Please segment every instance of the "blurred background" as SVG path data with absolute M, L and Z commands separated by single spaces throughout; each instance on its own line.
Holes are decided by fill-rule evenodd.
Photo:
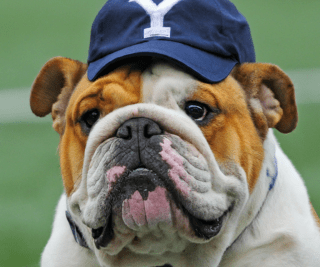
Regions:
M 52 129 L 50 115 L 41 120 L 32 115 L 29 109 L 29 92 L 32 82 L 45 62 L 55 56 L 64 56 L 85 62 L 89 45 L 90 28 L 95 16 L 105 2 L 101 0 L 84 1 L 68 0 L 45 1 L 41 0 L 18 1 L 2 0 L 0 11 L 0 162 L 0 266 L 28 267 L 39 266 L 40 255 L 50 235 L 56 203 L 63 190 L 60 174 L 57 146 L 59 141 L 58 134 Z M 320 14 L 320 0 L 299 1 L 295 0 L 270 0 L 266 1 L 246 0 L 234 0 L 235 5 L 246 17 L 250 24 L 258 62 L 265 62 L 277 64 L 288 73 L 295 83 L 299 115 L 299 122 L 296 131 L 286 135 L 276 133 L 281 145 L 304 179 L 316 211 L 320 214 L 320 101 Z

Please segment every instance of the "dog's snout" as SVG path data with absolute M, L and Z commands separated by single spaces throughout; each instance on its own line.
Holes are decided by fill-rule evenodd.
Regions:
M 148 139 L 155 135 L 159 135 L 163 133 L 162 129 L 161 128 L 157 123 L 150 119 L 144 118 L 132 118 L 121 125 L 117 132 L 116 136 L 119 138 L 127 140 L 131 140 L 133 138 L 144 139 Z

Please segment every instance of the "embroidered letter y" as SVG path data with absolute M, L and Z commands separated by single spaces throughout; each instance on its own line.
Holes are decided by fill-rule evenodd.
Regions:
M 150 17 L 151 23 L 151 27 L 149 28 L 144 29 L 144 38 L 154 37 L 157 36 L 166 37 L 170 37 L 170 32 L 171 28 L 169 27 L 163 27 L 163 25 L 164 17 L 169 10 L 176 4 L 182 0 L 164 0 L 158 5 L 157 5 L 151 0 L 129 0 L 129 2 L 135 2 L 139 4 L 146 12 Z

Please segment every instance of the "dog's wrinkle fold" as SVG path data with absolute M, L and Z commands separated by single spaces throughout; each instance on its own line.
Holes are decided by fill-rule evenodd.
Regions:
M 106 170 L 114 166 L 119 165 L 121 159 L 121 161 L 126 158 L 131 154 L 126 151 L 127 150 L 122 150 L 118 148 L 118 140 L 113 140 L 115 141 L 105 144 L 101 144 L 98 149 L 100 148 L 100 153 L 96 155 L 95 153 L 94 156 L 93 155 L 91 162 L 93 161 L 98 162 L 96 166 L 100 164 L 99 162 L 100 162 L 106 166 L 105 169 Z
M 186 149 L 180 151 L 173 148 L 175 147 L 171 145 L 172 149 L 171 153 L 175 154 L 176 156 L 171 157 L 172 163 L 174 165 L 180 165 L 180 161 L 182 158 L 183 173 L 177 171 L 172 168 L 169 170 L 173 172 L 180 177 L 181 182 L 185 183 L 191 190 L 193 190 L 204 193 L 208 191 L 210 187 L 211 176 L 208 170 L 198 168 L 194 165 L 185 157 L 184 153 L 189 151 Z M 205 167 L 207 167 L 206 163 L 203 158 L 204 163 Z M 171 141 L 171 138 L 164 137 L 167 139 Z M 176 158 L 177 155 L 181 157 L 180 158 Z M 197 164 L 198 165 L 201 163 Z
M 113 216 L 113 224 L 117 227 L 113 227 L 114 237 L 110 242 L 107 247 L 105 247 L 101 248 L 101 250 L 106 252 L 110 255 L 115 255 L 119 254 L 122 250 L 130 244 L 135 237 L 135 233 L 129 230 L 124 224 L 122 220 L 119 216 Z
M 127 162 L 132 162 L 132 158 L 137 154 L 134 151 L 130 150 L 124 150 L 116 149 L 118 150 L 113 160 L 111 161 L 107 164 L 107 168 L 109 168 L 113 166 L 119 165 L 123 165 Z
M 88 193 L 89 197 L 93 198 L 97 197 L 105 185 L 106 180 L 105 182 L 104 175 L 105 177 L 104 164 L 101 160 L 96 168 L 93 168 L 89 169 L 88 176 L 91 179 L 88 179 L 87 187 L 88 189 Z
M 115 145 L 110 142 L 109 142 L 98 147 L 97 151 L 98 152 L 94 154 L 90 164 L 90 167 L 88 171 L 87 177 L 87 185 L 89 196 L 93 198 L 97 196 L 104 186 L 105 184 L 105 179 L 104 179 L 106 171 L 106 166 L 108 166 L 112 161 L 113 155 L 113 151 L 112 146 Z
M 181 153 L 179 153 L 180 155 L 185 161 L 186 162 L 195 169 L 200 170 L 198 171 L 208 172 L 209 170 L 207 166 L 207 164 L 205 164 L 205 166 L 200 164 L 200 159 L 197 157 L 191 157 L 193 158 L 188 157 L 185 155 Z M 202 176 L 198 177 L 197 178 L 201 181 L 207 182 L 208 180 L 209 179 L 205 179 L 201 180 Z
M 189 198 L 186 198 L 183 205 L 190 214 L 198 219 L 206 221 L 211 221 L 221 217 L 224 212 L 228 209 L 231 204 L 227 197 L 223 193 L 219 194 L 215 193 L 211 190 L 205 193 L 199 193 L 195 191 L 192 191 Z
M 180 153 L 180 156 L 182 156 L 184 160 L 183 165 L 187 174 L 189 178 L 194 178 L 188 180 L 188 184 L 191 188 L 191 189 L 196 191 L 200 193 L 206 193 L 211 187 L 210 180 L 211 182 L 211 175 L 208 170 L 203 170 L 196 167 L 192 164 L 184 157 Z
M 174 134 L 168 134 L 167 138 L 172 142 L 171 147 L 180 154 L 180 156 L 184 158 L 185 162 L 186 161 L 196 168 L 203 171 L 209 171 L 209 169 L 207 163 L 205 159 L 196 148 L 194 145 L 190 143 L 183 140 L 176 135 Z
M 131 243 L 129 243 L 127 247 L 132 251 L 136 253 L 142 254 L 161 255 L 168 251 L 175 253 L 178 253 L 184 250 L 188 243 L 186 239 L 180 236 L 178 231 L 171 227 L 163 230 L 159 227 L 156 231 L 144 233 L 140 232 L 137 233 L 137 238 L 133 239 Z

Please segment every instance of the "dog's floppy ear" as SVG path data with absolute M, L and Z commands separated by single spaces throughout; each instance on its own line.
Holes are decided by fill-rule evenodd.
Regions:
M 278 67 L 276 65 L 261 63 L 246 63 L 235 67 L 232 73 L 233 77 L 241 84 L 246 94 L 247 102 L 252 114 L 253 119 L 260 134 L 264 138 L 269 128 L 273 127 L 283 133 L 288 133 L 294 130 L 297 124 L 298 117 L 293 84 L 289 77 Z
M 62 57 L 55 57 L 48 61 L 42 68 L 36 78 L 32 86 L 30 100 L 31 111 L 38 116 L 43 117 L 52 112 L 52 115 L 54 122 L 53 126 L 58 133 L 62 134 L 64 127 L 64 116 L 67 105 L 71 95 L 75 87 L 86 71 L 87 65 L 78 61 Z

